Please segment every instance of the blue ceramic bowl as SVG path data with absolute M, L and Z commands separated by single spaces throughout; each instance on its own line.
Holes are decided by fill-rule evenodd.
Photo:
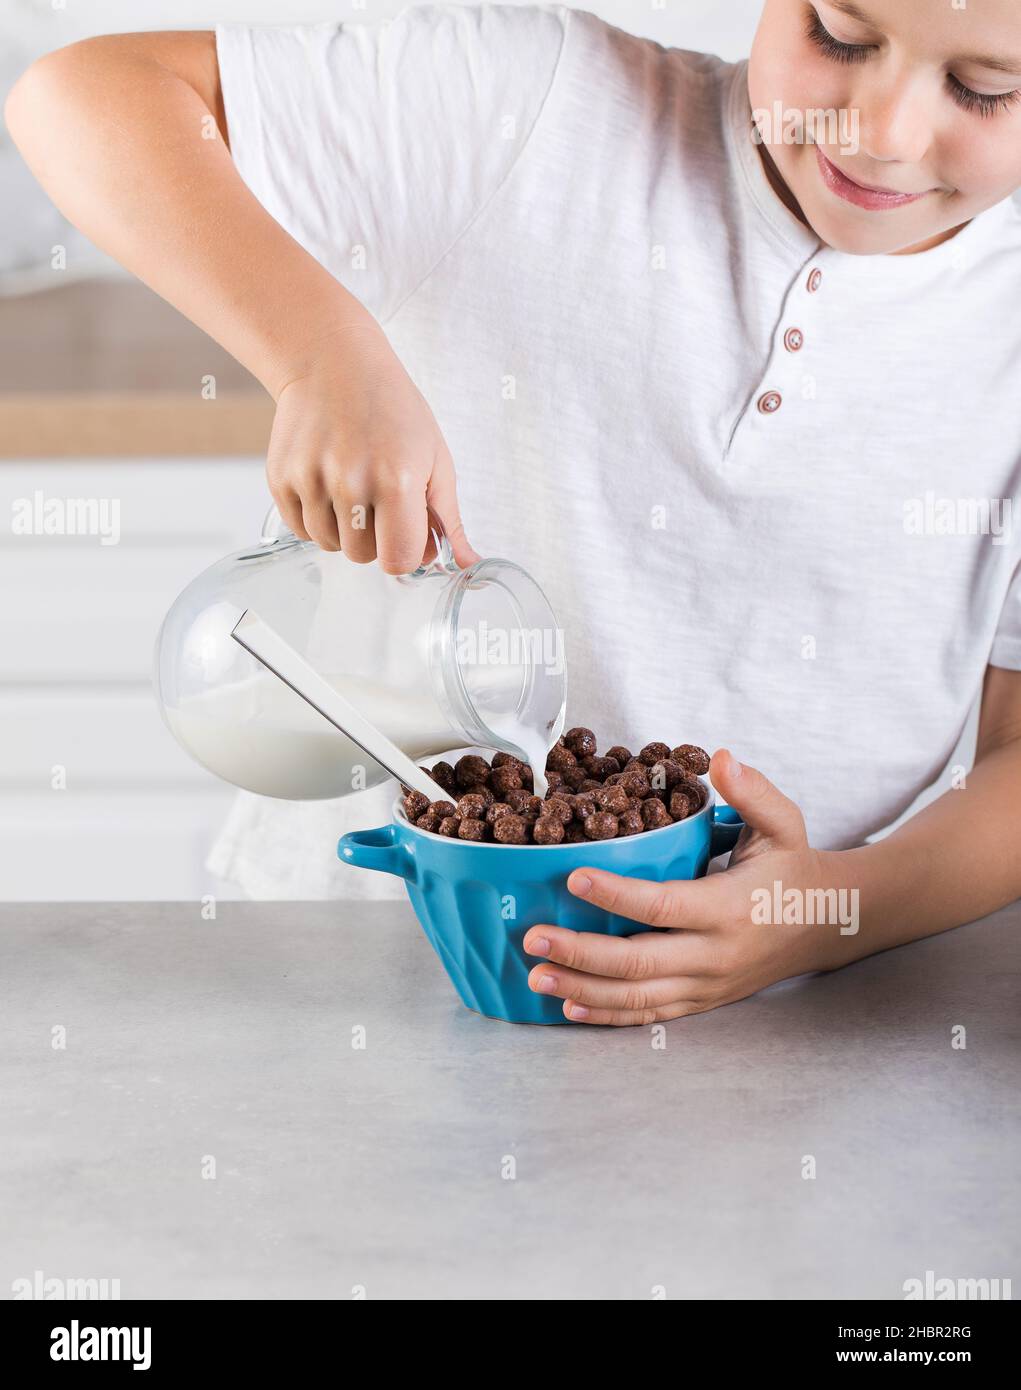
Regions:
M 658 881 L 696 878 L 705 874 L 710 858 L 732 849 L 744 824 L 734 809 L 717 805 L 709 787 L 709 801 L 698 814 L 657 830 L 614 840 L 555 846 L 514 846 L 456 840 L 420 830 L 408 821 L 398 799 L 392 824 L 346 834 L 338 842 L 338 856 L 345 863 L 402 876 L 419 921 L 466 1006 L 486 1016 L 515 1023 L 566 1024 L 562 999 L 537 994 L 528 987 L 528 974 L 542 959 L 528 955 L 521 944 L 528 929 L 542 922 L 577 930 L 627 936 L 648 928 L 578 899 L 566 887 L 566 878 L 576 867 L 591 866 L 627 876 Z

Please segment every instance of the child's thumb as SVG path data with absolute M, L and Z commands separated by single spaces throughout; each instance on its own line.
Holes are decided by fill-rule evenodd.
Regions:
M 709 775 L 714 786 L 728 804 L 736 810 L 751 829 L 787 847 L 802 845 L 807 841 L 804 819 L 800 809 L 757 769 L 741 764 L 726 748 L 715 751 L 710 764 Z
M 428 495 L 429 505 L 440 520 L 456 561 L 460 568 L 467 568 L 482 558 L 469 543 L 461 516 L 452 470 L 448 478 L 434 476 Z
M 461 518 L 458 513 L 452 523 L 445 523 L 445 529 L 456 561 L 461 569 L 465 569 L 482 558 L 469 543 Z

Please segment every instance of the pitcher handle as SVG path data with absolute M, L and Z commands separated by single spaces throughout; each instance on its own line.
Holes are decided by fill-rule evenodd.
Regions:
M 453 550 L 441 517 L 431 504 L 427 504 L 428 529 L 435 552 L 431 559 L 423 561 L 417 568 L 405 575 L 397 576 L 403 582 L 418 580 L 428 575 L 441 574 L 459 574 L 461 570 L 454 557 Z
M 435 552 L 431 559 L 423 562 L 406 575 L 397 576 L 400 580 L 419 579 L 426 575 L 438 573 L 456 574 L 461 572 L 456 560 L 442 520 L 432 504 L 427 504 L 428 529 Z M 260 542 L 261 546 L 283 548 L 300 543 L 283 520 L 275 503 L 270 506 L 262 524 Z

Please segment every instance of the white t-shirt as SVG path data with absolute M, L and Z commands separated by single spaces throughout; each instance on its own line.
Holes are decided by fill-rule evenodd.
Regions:
M 751 137 L 746 64 L 659 46 L 567 6 L 468 6 L 414 5 L 380 27 L 350 23 L 281 28 L 220 27 L 216 33 L 233 156 L 244 179 L 269 211 L 376 315 L 432 409 L 454 456 L 466 529 L 477 550 L 519 562 L 544 586 L 567 636 L 568 719 L 635 748 L 650 739 L 729 747 L 799 802 L 816 846 L 850 847 L 894 820 L 945 767 L 990 663 L 1021 670 L 1020 532 L 932 534 L 960 523 L 970 499 L 985 500 L 990 528 L 1000 530 L 1021 489 L 1021 208 L 1008 198 L 935 249 L 911 256 L 855 257 L 824 247 L 772 192 Z M 388 820 L 394 784 L 338 802 L 291 805 L 243 795 L 210 862 L 254 896 L 391 896 L 400 884 L 334 862 L 337 834 Z

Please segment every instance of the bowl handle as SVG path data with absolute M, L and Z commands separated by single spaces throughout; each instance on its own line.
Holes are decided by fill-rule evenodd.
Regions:
M 745 823 L 739 814 L 732 806 L 716 805 L 713 810 L 713 822 L 710 849 L 710 857 L 715 857 L 733 849 Z
M 338 843 L 337 855 L 343 862 L 356 866 L 386 872 L 407 879 L 414 879 L 415 869 L 414 860 L 403 843 L 397 840 L 397 825 L 389 824 L 367 830 L 350 832 L 341 837 Z

